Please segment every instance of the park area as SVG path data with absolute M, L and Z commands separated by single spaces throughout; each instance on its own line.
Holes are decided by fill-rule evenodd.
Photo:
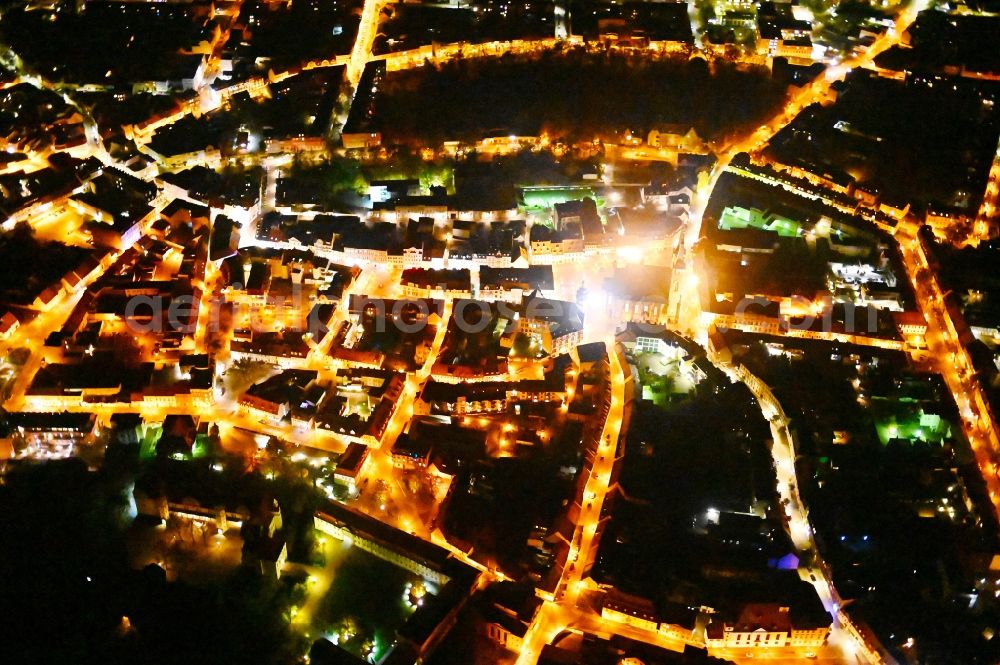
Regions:
M 389 74 L 377 92 L 375 120 L 387 142 L 419 145 L 451 140 L 477 140 L 489 135 L 541 136 L 579 141 L 611 136 L 626 128 L 643 136 L 651 129 L 667 124 L 680 124 L 695 128 L 699 135 L 713 141 L 753 129 L 783 104 L 786 92 L 765 68 L 747 67 L 720 61 L 710 64 L 699 58 L 669 58 L 654 60 L 618 53 L 592 53 L 581 48 L 558 51 L 536 56 L 507 56 L 497 59 L 462 60 Z

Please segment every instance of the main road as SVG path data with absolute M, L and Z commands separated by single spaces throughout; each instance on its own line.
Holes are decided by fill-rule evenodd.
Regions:
M 596 535 L 602 509 L 610 484 L 619 439 L 624 436 L 623 426 L 625 419 L 625 369 L 619 359 L 614 338 L 610 338 L 606 341 L 610 363 L 610 406 L 588 474 L 583 500 L 566 563 L 551 599 L 544 602 L 524 638 L 520 655 L 517 661 L 518 665 L 528 665 L 537 661 L 543 647 L 560 632 L 589 614 L 592 623 L 595 615 L 579 607 L 580 595 L 587 586 L 582 577 L 595 559 L 599 540 Z M 617 624 L 602 624 L 606 628 L 617 631 Z
M 962 421 L 963 430 L 973 450 L 995 511 L 1000 517 L 1000 441 L 993 413 L 975 372 L 971 359 L 962 341 L 955 321 L 945 302 L 945 295 L 931 266 L 922 243 L 911 225 L 901 225 L 896 234 L 905 268 L 913 287 L 918 305 L 926 320 L 928 328 L 926 339 L 931 357 L 937 359 L 937 367 L 954 398 Z
M 347 75 L 352 86 L 357 86 L 365 66 L 371 57 L 375 38 L 378 33 L 381 11 L 388 4 L 390 0 L 365 0 L 354 45 L 347 66 Z
M 902 36 L 923 9 L 927 8 L 928 0 L 918 0 L 900 14 L 894 26 L 880 37 L 863 53 L 827 68 L 815 79 L 792 96 L 781 109 L 749 136 L 719 151 L 717 163 L 705 181 L 698 184 L 692 204 L 682 250 L 689 256 L 702 234 L 701 225 L 704 211 L 719 178 L 737 153 L 759 151 L 805 108 L 828 98 L 833 84 L 844 79 L 854 68 L 870 65 L 878 55 L 901 42 Z M 797 549 L 820 561 L 806 509 L 799 496 L 795 477 L 794 446 L 784 413 L 766 386 L 748 377 L 734 376 L 747 384 L 758 399 L 772 429 L 774 462 L 778 479 L 778 489 L 787 515 L 789 533 Z M 836 618 L 831 642 L 843 645 L 844 654 L 873 663 L 884 662 L 879 652 L 861 639 L 858 631 L 839 607 L 839 598 L 822 565 L 816 565 L 805 571 L 825 606 Z M 670 308 L 678 312 L 677 328 L 703 344 L 707 339 L 707 327 L 701 318 L 698 288 L 700 278 L 694 270 L 692 261 L 688 258 L 680 289 L 676 291 L 680 301 Z M 736 368 L 724 367 L 732 376 Z
M 788 648 L 788 654 L 794 655 L 797 649 L 800 660 L 809 652 L 821 653 L 825 657 L 839 658 L 841 662 L 849 662 L 852 657 L 860 661 L 876 664 L 885 662 L 876 645 L 867 644 L 841 608 L 840 598 L 826 572 L 829 568 L 823 563 L 808 516 L 808 510 L 799 494 L 795 464 L 796 454 L 794 437 L 790 428 L 790 422 L 770 388 L 741 365 L 733 365 L 710 353 L 710 360 L 734 381 L 744 383 L 756 399 L 770 428 L 773 442 L 771 447 L 772 459 L 776 475 L 776 483 L 787 531 L 795 548 L 810 564 L 799 568 L 800 577 L 813 585 L 825 609 L 835 618 L 828 645 L 822 649 L 804 648 Z M 732 658 L 746 654 L 746 649 L 712 651 L 713 655 Z

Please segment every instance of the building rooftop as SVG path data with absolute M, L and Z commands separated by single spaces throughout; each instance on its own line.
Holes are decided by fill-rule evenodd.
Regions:
M 525 291 L 550 291 L 554 289 L 554 282 L 551 265 L 538 265 L 525 268 L 496 268 L 488 266 L 480 266 L 479 271 L 480 289 L 501 289 L 508 290 L 516 288 Z

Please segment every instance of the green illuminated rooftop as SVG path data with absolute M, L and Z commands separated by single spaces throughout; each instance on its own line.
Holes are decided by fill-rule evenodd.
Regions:
M 729 206 L 724 209 L 718 224 L 720 230 L 733 230 L 749 228 L 775 232 L 782 237 L 797 237 L 802 234 L 801 225 L 797 222 L 754 208 L 749 209 L 736 206 Z

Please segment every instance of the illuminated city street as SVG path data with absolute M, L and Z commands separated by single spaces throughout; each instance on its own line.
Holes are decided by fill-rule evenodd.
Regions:
M 259 663 L 263 665 L 645 663 L 895 664 L 1000 662 L 1000 435 L 995 414 L 1000 402 L 1000 103 L 997 7 L 984 3 L 811 2 L 447 3 L 347 0 L 110 2 L 57 0 L 0 6 L 0 526 L 0 609 L 9 622 L 0 662 Z

